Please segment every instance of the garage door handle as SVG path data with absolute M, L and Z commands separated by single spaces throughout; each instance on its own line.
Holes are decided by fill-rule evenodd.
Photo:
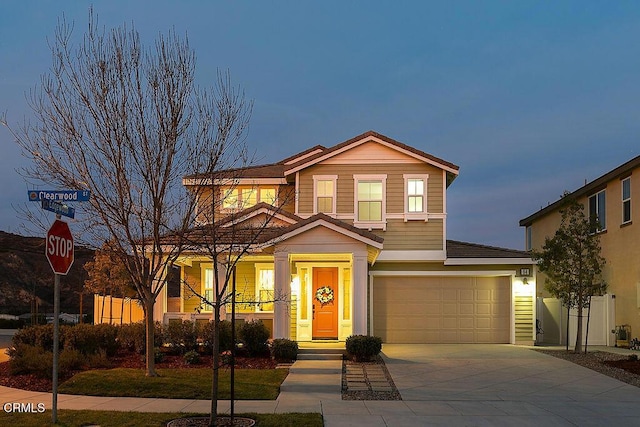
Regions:
M 312 320 L 315 319 L 315 304 L 313 304 L 312 309 Z

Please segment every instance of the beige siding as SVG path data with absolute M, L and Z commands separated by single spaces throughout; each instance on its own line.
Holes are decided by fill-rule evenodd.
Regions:
M 384 238 L 384 250 L 443 250 L 443 220 L 439 219 L 426 221 L 417 221 L 388 220 L 386 231 L 376 230 L 371 230 L 376 234 Z
M 428 212 L 433 213 L 443 213 L 443 177 L 442 170 L 426 164 L 410 164 L 356 164 L 352 165 L 334 164 L 325 165 L 321 164 L 310 167 L 300 172 L 298 202 L 299 213 L 303 215 L 309 215 L 313 213 L 313 175 L 334 175 L 338 176 L 337 187 L 337 214 L 354 214 L 354 184 L 353 175 L 382 174 L 387 174 L 387 185 L 386 189 L 387 199 L 387 214 L 399 214 L 404 212 L 404 174 L 428 174 Z
M 515 343 L 523 345 L 533 345 L 533 297 L 529 296 L 515 296 Z

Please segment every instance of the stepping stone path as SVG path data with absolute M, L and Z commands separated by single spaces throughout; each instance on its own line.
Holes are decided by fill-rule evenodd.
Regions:
M 346 391 L 371 391 L 392 393 L 396 390 L 395 386 L 388 379 L 383 365 L 373 364 L 347 364 L 345 367 Z

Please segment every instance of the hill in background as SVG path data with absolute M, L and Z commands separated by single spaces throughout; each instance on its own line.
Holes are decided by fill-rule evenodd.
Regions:
M 53 313 L 53 293 L 54 275 L 45 255 L 45 239 L 37 237 L 26 237 L 0 231 L 0 313 L 18 315 L 32 312 L 37 309 L 37 314 Z M 87 274 L 84 268 L 84 264 L 93 259 L 94 250 L 75 246 L 75 260 L 68 274 L 61 277 L 60 297 L 61 301 L 61 312 L 72 313 L 80 313 L 80 296 Z M 82 300 L 82 313 L 87 314 L 92 318 L 93 310 L 93 294 L 84 294 Z

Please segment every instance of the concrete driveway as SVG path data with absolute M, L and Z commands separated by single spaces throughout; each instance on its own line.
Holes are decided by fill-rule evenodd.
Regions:
M 349 424 L 338 423 L 334 425 L 400 426 L 431 425 L 464 426 L 543 426 L 598 426 L 627 425 L 640 426 L 640 389 L 563 360 L 542 354 L 525 347 L 506 345 L 401 345 L 384 344 L 383 353 L 389 371 L 402 397 L 403 402 L 366 402 L 370 414 L 361 414 Z M 333 426 L 332 420 L 325 418 L 326 426 Z

